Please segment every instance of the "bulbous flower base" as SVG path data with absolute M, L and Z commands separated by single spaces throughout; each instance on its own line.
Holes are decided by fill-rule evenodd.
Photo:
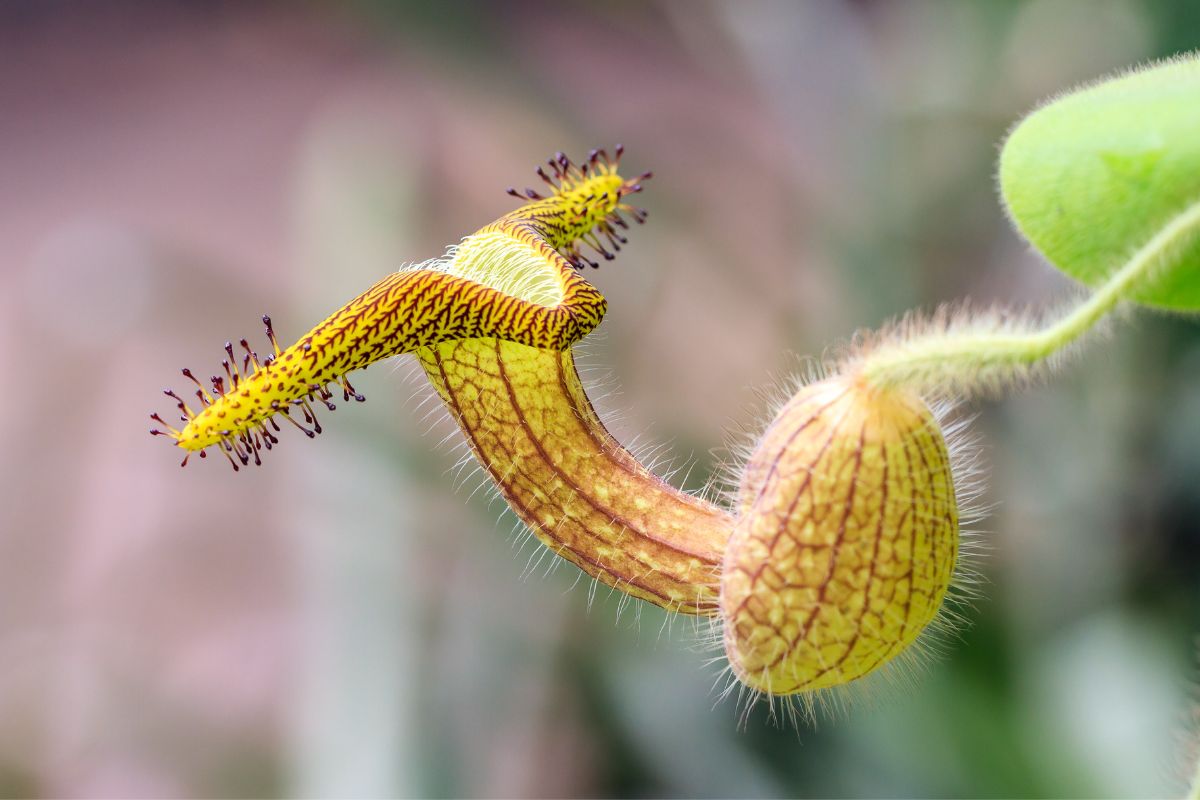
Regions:
M 726 652 L 737 677 L 754 689 L 778 695 L 806 692 L 848 683 L 880 668 L 910 646 L 937 614 L 949 587 L 958 554 L 959 518 L 949 452 L 937 418 L 920 397 L 905 390 L 879 390 L 854 374 L 824 380 L 801 389 L 776 415 L 747 464 L 740 487 L 738 520 L 727 548 L 722 571 L 720 602 Z

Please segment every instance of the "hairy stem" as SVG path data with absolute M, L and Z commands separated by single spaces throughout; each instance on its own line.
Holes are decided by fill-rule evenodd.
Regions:
M 951 329 L 885 344 L 865 355 L 860 365 L 861 373 L 869 383 L 879 388 L 904 386 L 925 389 L 950 386 L 957 392 L 970 394 L 976 386 L 987 386 L 1053 357 L 1088 332 L 1136 288 L 1149 280 L 1175 250 L 1200 232 L 1200 201 L 1186 209 L 1167 224 L 1087 299 L 1057 321 L 1042 329 L 1027 333 L 966 333 Z

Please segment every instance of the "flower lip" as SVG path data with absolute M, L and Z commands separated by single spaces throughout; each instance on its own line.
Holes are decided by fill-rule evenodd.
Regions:
M 563 350 L 599 325 L 607 307 L 603 295 L 575 273 L 585 265 L 599 266 L 579 249 L 585 244 L 608 260 L 628 240 L 618 230 L 629 227 L 623 214 L 644 222 L 646 212 L 622 201 L 640 189 L 649 172 L 628 181 L 617 172 L 623 148 L 617 146 L 615 159 L 596 149 L 578 166 L 560 152 L 537 172 L 554 190 L 548 197 L 526 189 L 526 203 L 467 238 L 442 259 L 388 275 L 312 329 L 294 345 L 280 351 L 268 318 L 263 318 L 274 353 L 261 361 L 245 339 L 239 340 L 245 355 L 236 356 L 232 342 L 225 345 L 224 376 L 212 376 L 210 390 L 187 369 L 182 374 L 196 386 L 197 411 L 171 389 L 165 392 L 175 404 L 184 427 L 176 428 L 154 413 L 151 434 L 169 437 L 189 455 L 217 445 L 235 470 L 250 463 L 261 464 L 261 452 L 278 444 L 279 415 L 311 438 L 323 431 L 314 409 L 319 402 L 332 412 L 335 387 L 340 384 L 344 400 L 364 398 L 347 381 L 347 373 L 388 357 L 446 341 L 490 337 L 551 350 Z

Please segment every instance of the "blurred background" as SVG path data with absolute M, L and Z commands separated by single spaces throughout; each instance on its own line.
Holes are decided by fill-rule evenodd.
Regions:
M 558 2 L 84 2 L 5 0 L 0 6 L 0 367 L 8 385 L 0 395 L 0 796 L 1155 796 L 1181 792 L 1189 766 L 1200 593 L 1200 326 L 1185 318 L 1138 313 L 1049 384 L 979 408 L 990 473 L 984 591 L 960 640 L 913 680 L 797 733 L 756 712 L 740 731 L 733 703 L 717 703 L 690 624 L 650 609 L 622 615 L 604 590 L 591 608 L 570 567 L 525 575 L 534 545 L 518 546 L 512 516 L 469 481 L 458 487 L 453 428 L 417 408 L 425 390 L 404 359 L 354 379 L 369 401 L 326 417 L 327 433 L 313 444 L 289 434 L 261 468 L 235 474 L 218 458 L 179 468 L 176 452 L 145 432 L 182 366 L 215 370 L 226 338 L 264 343 L 258 318 L 268 312 L 288 342 L 397 265 L 426 258 L 513 207 L 503 188 L 534 184 L 533 166 L 554 152 L 625 143 L 629 170 L 655 170 L 643 200 L 652 215 L 618 260 L 588 274 L 610 299 L 608 319 L 584 348 L 599 406 L 622 439 L 662 444 L 698 488 L 713 474 L 727 430 L 754 424 L 760 390 L 861 328 L 954 298 L 1036 305 L 1063 301 L 1073 289 L 1011 232 L 994 192 L 994 161 L 1005 130 L 1042 98 L 1119 67 L 1200 46 L 1200 8 L 1193 2 Z

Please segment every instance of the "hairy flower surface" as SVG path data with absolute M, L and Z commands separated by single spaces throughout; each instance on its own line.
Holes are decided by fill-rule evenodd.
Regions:
M 610 435 L 591 406 L 577 374 L 571 352 L 548 351 L 493 339 L 446 343 L 419 351 L 420 363 L 453 414 L 476 455 L 513 510 L 548 548 L 601 582 L 676 612 L 710 614 L 716 611 L 719 567 L 734 519 L 724 510 L 679 490 L 652 473 Z
M 166 431 L 188 453 L 217 445 L 237 469 L 276 443 L 277 413 L 312 435 L 320 430 L 312 406 L 315 399 L 332 408 L 330 384 L 342 383 L 343 397 L 359 396 L 346 381 L 347 373 L 397 353 L 413 352 L 488 475 L 514 511 L 546 547 L 601 583 L 672 611 L 718 618 L 733 672 L 747 687 L 771 694 L 796 694 L 843 684 L 871 673 L 908 648 L 938 612 L 955 568 L 958 549 L 958 513 L 948 451 L 937 421 L 919 396 L 901 388 L 876 388 L 855 370 L 800 389 L 766 430 L 740 476 L 740 497 L 731 510 L 681 491 L 654 474 L 611 436 L 591 405 L 575 368 L 571 345 L 601 322 L 605 299 L 577 273 L 587 264 L 581 244 L 607 259 L 623 243 L 621 211 L 640 222 L 646 212 L 623 204 L 647 175 L 624 180 L 608 157 L 595 152 L 580 168 L 558 155 L 540 175 L 553 187 L 548 196 L 510 191 L 531 201 L 458 243 L 443 259 L 389 275 L 314 328 L 292 346 L 260 362 L 244 341 L 241 365 L 228 344 L 225 376 L 212 379 L 213 393 L 198 385 L 199 413 L 175 395 L 185 426 Z
M 955 569 L 959 538 L 958 513 L 950 456 L 938 422 L 920 398 L 902 390 L 878 390 L 852 374 L 822 381 L 801 389 L 779 412 L 746 465 L 740 490 L 738 519 L 727 547 L 722 572 L 720 603 L 726 651 L 735 674 L 750 687 L 773 694 L 791 694 L 836 686 L 867 675 L 906 649 L 934 618 L 942 604 Z

